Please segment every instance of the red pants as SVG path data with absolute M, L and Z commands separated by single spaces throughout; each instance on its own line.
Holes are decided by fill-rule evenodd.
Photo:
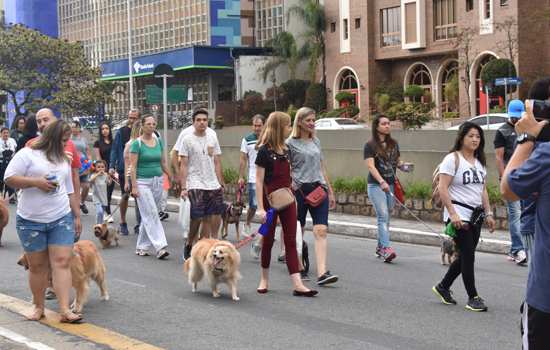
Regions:
M 276 215 L 281 223 L 283 231 L 287 267 L 290 274 L 294 274 L 299 272 L 298 257 L 296 243 L 297 215 L 296 205 L 291 205 L 283 211 L 277 213 Z M 272 224 L 267 235 L 263 237 L 262 241 L 261 260 L 261 264 L 262 268 L 270 268 L 271 252 L 273 245 L 277 220 L 275 219 Z M 269 207 L 266 202 L 264 201 L 264 206 L 268 211 Z

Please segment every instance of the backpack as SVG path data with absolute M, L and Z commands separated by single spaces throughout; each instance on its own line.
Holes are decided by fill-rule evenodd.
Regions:
M 443 207 L 439 191 L 440 173 L 440 168 L 441 164 L 439 164 L 434 171 L 432 177 L 432 192 L 431 201 L 433 208 L 438 209 L 442 209 Z M 459 157 L 457 151 L 453 152 L 455 163 L 455 167 L 454 176 L 457 173 L 459 165 Z

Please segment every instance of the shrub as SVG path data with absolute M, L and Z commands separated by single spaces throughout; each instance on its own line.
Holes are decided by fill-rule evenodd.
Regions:
M 421 86 L 415 85 L 411 85 L 407 86 L 404 92 L 404 95 L 414 101 L 420 101 L 425 92 L 423 88 Z
M 504 202 L 501 195 L 499 185 L 492 183 L 487 185 L 487 190 L 489 198 L 489 200 L 492 205 L 499 204 L 503 204 Z
M 410 198 L 419 199 L 430 199 L 432 194 L 432 190 L 431 183 L 426 182 L 422 181 L 418 181 L 416 182 L 411 182 L 407 183 L 404 187 L 406 197 Z
M 306 96 L 306 92 L 309 85 L 309 81 L 294 79 L 296 80 L 289 80 L 281 84 L 281 88 L 285 91 L 286 96 L 288 97 L 288 101 L 290 105 L 299 106 L 303 106 L 305 102 Z
M 455 109 L 458 105 L 459 99 L 459 83 L 458 74 L 455 73 L 447 83 L 445 86 L 444 90 L 444 94 L 447 102 L 448 102 L 449 106 L 451 109 Z
M 378 86 L 374 91 L 375 95 L 379 95 L 386 94 L 390 96 L 390 101 L 393 102 L 402 102 L 403 100 L 403 88 L 401 84 L 393 82 L 389 82 L 391 83 L 383 83 L 379 85 Z
M 274 106 L 274 97 L 276 97 L 277 110 L 278 110 L 282 111 L 287 109 L 289 105 L 289 101 L 286 92 L 283 88 L 279 87 L 271 87 L 266 90 L 266 96 L 265 101 L 270 104 Z M 275 94 L 276 91 L 276 96 Z
M 397 120 L 401 121 L 405 129 L 412 129 L 421 128 L 425 124 L 431 119 L 431 112 L 434 106 L 434 103 L 428 103 L 409 102 L 405 103 L 399 103 L 394 105 L 387 111 L 387 115 L 389 116 L 391 120 Z
M 517 72 L 514 64 L 511 60 L 507 59 L 495 59 L 488 62 L 483 68 L 481 72 L 481 80 L 492 89 L 492 94 L 504 97 L 505 93 L 505 86 L 495 86 L 494 83 L 495 79 L 499 78 L 512 77 L 517 77 Z M 516 92 L 516 86 L 508 86 L 508 92 Z
M 352 118 L 356 116 L 360 111 L 358 107 L 354 105 L 350 105 L 350 106 L 344 108 L 340 108 L 334 109 L 330 111 L 324 112 L 319 114 L 319 118 L 317 119 L 328 118 Z
M 444 112 L 443 114 L 443 118 L 446 119 L 450 119 L 459 118 L 459 112 Z
M 333 180 L 332 185 L 334 192 L 355 193 L 367 193 L 367 180 L 363 177 L 345 178 L 341 177 L 337 177 L 337 178 Z
M 321 84 L 310 84 L 306 92 L 306 99 L 304 105 L 313 109 L 319 112 L 326 110 L 326 94 L 325 87 Z
M 236 184 L 238 181 L 239 175 L 238 171 L 230 167 L 228 167 L 223 169 L 223 174 L 224 182 L 227 184 Z
M 506 107 L 504 106 L 496 106 L 490 109 L 490 113 L 506 113 L 507 111 Z
M 391 98 L 389 94 L 381 93 L 383 94 L 378 94 L 375 96 L 376 102 L 376 104 L 378 112 L 383 113 L 390 107 L 391 102 Z
M 298 109 L 292 104 L 288 107 L 288 108 L 286 112 L 290 115 L 292 124 L 294 121 L 294 119 Z
M 342 101 L 349 101 L 350 103 L 354 101 L 355 101 L 355 95 L 349 92 L 345 91 L 341 91 L 336 94 L 335 99 L 340 103 L 342 103 Z
M 264 112 L 264 101 L 261 94 L 247 94 L 243 99 L 243 113 L 246 118 L 250 118 L 255 115 Z
M 217 116 L 215 119 L 215 129 L 222 129 L 224 125 L 224 117 L 222 116 Z

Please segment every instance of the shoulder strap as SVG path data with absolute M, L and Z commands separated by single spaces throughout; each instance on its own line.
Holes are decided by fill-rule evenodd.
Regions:
M 459 156 L 457 151 L 454 151 L 453 154 L 454 154 L 455 168 L 454 174 L 456 177 L 457 171 L 458 173 L 459 163 L 460 161 Z

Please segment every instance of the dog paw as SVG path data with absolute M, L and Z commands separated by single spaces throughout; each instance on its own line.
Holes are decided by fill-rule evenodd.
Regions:
M 212 293 L 212 294 L 214 298 L 218 298 L 222 295 L 218 292 L 216 291 Z
M 101 296 L 101 300 L 104 301 L 108 301 L 110 298 L 111 297 L 107 294 L 103 295 L 105 296 Z
M 234 301 L 238 301 L 241 299 L 237 296 L 233 296 L 232 299 Z

